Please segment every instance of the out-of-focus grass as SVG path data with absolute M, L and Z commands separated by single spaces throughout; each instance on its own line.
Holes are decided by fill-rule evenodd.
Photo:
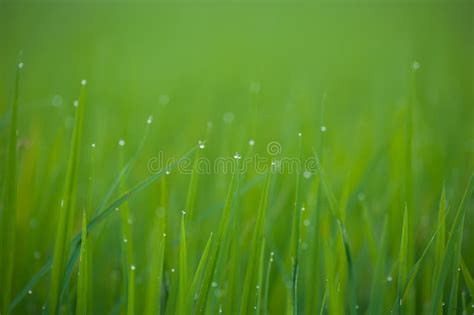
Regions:
M 472 310 L 474 255 L 472 251 L 474 220 L 471 175 L 474 169 L 474 5 L 470 2 L 395 2 L 385 3 L 325 2 L 163 3 L 48 2 L 4 1 L 0 3 L 0 129 L 1 240 L 0 290 L 2 314 L 62 313 L 114 314 L 201 313 L 299 313 L 455 313 Z M 197 160 L 227 157 L 242 164 L 257 153 L 273 168 L 284 158 L 319 159 L 315 169 L 262 175 L 252 168 L 242 175 L 220 172 L 200 173 Z M 186 174 L 175 168 L 150 174 L 150 161 L 162 154 L 164 159 L 187 157 L 191 162 Z M 80 81 L 87 78 L 87 100 L 74 107 Z M 23 51 L 21 77 L 17 82 L 18 52 Z M 267 150 L 270 142 L 279 144 L 279 154 Z

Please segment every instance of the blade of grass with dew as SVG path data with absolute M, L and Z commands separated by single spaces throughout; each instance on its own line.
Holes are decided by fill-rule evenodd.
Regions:
M 159 206 L 155 214 L 152 230 L 150 234 L 151 244 L 151 249 L 149 281 L 146 292 L 145 310 L 144 315 L 150 315 L 161 314 L 161 290 L 164 276 L 163 271 L 165 252 L 166 242 L 168 198 L 168 191 L 166 181 L 166 177 L 158 185 L 160 197 Z
M 263 314 L 269 314 L 269 303 L 270 281 L 271 274 L 273 262 L 274 260 L 274 254 L 275 253 L 271 252 L 267 267 L 264 290 L 265 290 L 263 302 Z
M 397 314 L 401 312 L 401 308 L 403 304 L 403 290 L 407 282 L 408 270 L 408 213 L 407 206 L 405 206 L 402 229 L 400 247 L 398 261 L 399 261 L 398 268 L 398 280 L 397 301 L 395 310 Z
M 442 303 L 443 289 L 448 275 L 448 271 L 454 261 L 454 257 L 456 252 L 456 247 L 460 246 L 462 239 L 462 229 L 461 225 L 464 221 L 464 217 L 466 209 L 466 199 L 470 198 L 473 191 L 473 175 L 471 175 L 457 211 L 449 234 L 445 249 L 445 254 L 439 272 L 439 274 L 435 275 L 435 285 L 433 289 L 432 300 L 432 309 L 431 313 L 434 315 L 438 313 L 438 308 Z
M 465 263 L 463 258 L 461 256 L 461 267 L 463 274 L 464 280 L 469 292 L 471 299 L 474 299 L 474 281 L 470 273 L 468 268 Z
M 188 220 L 186 221 L 191 221 L 194 215 L 195 209 L 195 205 L 199 175 L 198 165 L 201 154 L 201 150 L 205 148 L 205 144 L 199 140 L 199 146 L 200 150 L 196 150 L 194 158 L 193 167 L 187 195 L 186 200 L 185 210 L 188 216 L 187 215 Z
M 263 239 L 262 242 L 259 256 L 260 256 L 257 270 L 257 274 L 256 295 L 255 310 L 255 314 L 259 314 L 262 312 L 261 305 L 262 295 L 262 291 L 264 268 L 265 246 L 265 239 Z
M 211 233 L 206 244 L 195 272 L 190 286 L 188 299 L 187 300 L 188 305 L 188 309 L 191 309 L 192 303 L 197 297 L 199 293 L 200 289 L 200 285 L 203 280 L 205 274 L 206 266 L 210 259 L 209 255 L 210 255 L 213 237 L 213 233 Z
M 0 273 L 2 290 L 1 305 L 1 313 L 7 315 L 10 313 L 9 306 L 12 293 L 12 284 L 14 269 L 15 243 L 17 196 L 17 133 L 19 97 L 19 91 L 21 72 L 24 64 L 20 61 L 17 66 L 16 73 L 13 102 L 10 120 L 10 125 L 8 145 L 7 162 L 4 177 L 4 204 L 1 214 L 1 233 L 0 238 L 1 242 L 0 259 Z
M 102 222 L 115 212 L 114 210 L 119 207 L 130 198 L 160 179 L 166 174 L 166 170 L 163 169 L 141 181 L 119 197 L 113 201 L 96 214 L 88 224 L 87 228 L 89 232 L 97 228 L 101 222 Z M 51 257 L 45 264 L 32 278 L 24 287 L 15 298 L 10 305 L 10 312 L 28 295 L 28 291 L 32 290 L 39 280 L 49 272 L 51 268 L 53 259 Z M 78 258 L 79 247 L 81 239 L 81 232 L 75 236 L 71 243 L 72 251 L 68 265 L 70 270 L 69 274 L 70 274 L 75 263 Z M 188 159 L 198 147 L 193 147 L 192 149 L 184 154 L 178 159 L 169 165 L 168 170 L 172 170 L 185 159 Z M 63 285 L 64 289 L 68 285 Z
M 270 170 L 267 175 L 261 196 L 259 208 L 257 213 L 257 217 L 255 226 L 251 242 L 249 248 L 249 254 L 242 292 L 240 310 L 240 315 L 248 314 L 249 310 L 249 304 L 251 293 L 252 287 L 255 283 L 255 271 L 256 265 L 258 258 L 258 251 L 259 247 L 258 244 L 262 237 L 265 220 L 266 212 L 268 201 L 269 186 L 271 175 Z
M 461 251 L 462 242 L 464 227 L 465 214 L 463 214 L 459 226 L 459 230 L 456 242 L 453 253 L 453 263 L 451 268 L 452 270 L 451 275 L 452 273 L 452 281 L 450 294 L 448 306 L 449 307 L 447 313 L 449 315 L 458 314 L 458 300 L 459 282 L 459 278 L 461 269 L 460 265 Z
M 101 202 L 93 214 L 99 214 L 103 210 L 115 191 L 119 189 L 123 181 L 127 178 L 139 156 L 145 144 L 148 137 L 151 125 L 152 120 L 152 116 L 149 116 L 147 120 L 145 131 L 141 141 L 139 144 L 137 149 L 132 157 L 122 169 L 117 177 L 103 198 Z M 81 235 L 79 233 L 72 243 L 73 252 L 70 257 L 66 269 L 65 276 L 63 280 L 62 287 L 60 295 L 60 303 L 62 303 L 64 297 L 75 265 L 75 263 L 79 255 L 78 251 L 79 249 L 79 244 L 80 240 L 77 238 Z M 92 193 L 89 196 L 89 201 L 91 202 Z M 94 159 L 95 150 L 93 150 L 93 157 Z M 97 234 L 101 233 L 100 229 Z M 92 183 L 88 186 L 92 187 Z M 89 259 L 93 258 L 89 255 Z M 93 179 L 91 177 L 90 181 Z M 93 290 L 88 290 L 91 292 Z M 121 163 L 123 164 L 123 160 Z
M 78 281 L 77 288 L 77 295 L 76 314 L 88 314 L 88 292 L 89 284 L 88 249 L 87 224 L 87 216 L 85 211 L 83 214 L 82 230 L 81 245 L 79 261 Z
M 133 315 L 135 310 L 135 272 L 136 272 L 133 234 L 132 229 L 132 220 L 130 216 L 130 211 L 128 202 L 124 202 L 124 204 L 119 208 L 121 225 L 121 237 L 125 260 L 124 265 L 124 276 L 126 280 L 126 288 L 127 296 L 126 301 L 127 315 Z M 120 164 L 124 166 L 124 140 L 119 140 L 119 156 Z M 127 185 L 124 177 L 121 181 L 121 188 L 123 194 L 127 189 Z
M 203 280 L 201 284 L 200 289 L 198 292 L 198 297 L 194 308 L 194 312 L 200 314 L 204 313 L 205 311 L 208 295 L 214 275 L 221 248 L 222 243 L 226 236 L 229 224 L 230 214 L 234 204 L 234 200 L 238 191 L 238 184 L 237 173 L 233 173 L 226 199 L 225 205 L 217 229 L 216 241 L 209 256 L 209 260 L 206 264 L 206 268 L 203 276 Z M 237 171 L 238 169 L 238 159 L 236 159 L 237 163 Z
M 158 248 L 153 248 L 152 251 L 151 267 L 149 283 L 146 292 L 147 295 L 144 315 L 148 315 L 161 314 L 161 289 L 163 278 L 163 270 L 165 250 L 166 239 L 166 235 L 164 232 L 160 240 Z M 155 230 L 153 234 L 157 234 L 158 231 Z M 155 237 L 158 238 L 158 235 Z
M 290 262 L 292 278 L 291 290 L 289 300 L 291 307 L 290 314 L 298 314 L 297 287 L 298 279 L 299 257 L 300 230 L 301 224 L 301 211 L 300 196 L 301 174 L 301 170 L 298 169 L 296 176 L 295 192 L 293 217 L 291 238 L 290 245 Z M 302 136 L 299 132 L 299 158 L 300 164 L 303 160 L 302 153 Z
M 83 123 L 85 108 L 85 90 L 86 80 L 81 81 L 81 88 L 79 100 L 75 102 L 75 107 L 77 107 L 68 164 L 64 192 L 58 219 L 56 236 L 54 248 L 49 292 L 48 313 L 54 315 L 59 312 L 60 304 L 60 285 L 64 277 L 66 262 L 66 256 L 68 252 L 67 243 L 68 245 L 75 206 L 75 198 L 77 187 L 78 167 L 78 163 L 82 137 Z
M 177 313 L 183 314 L 187 314 L 189 313 L 186 306 L 188 305 L 187 301 L 188 279 L 187 281 L 188 276 L 187 258 L 186 239 L 185 224 L 185 218 L 186 212 L 183 211 L 181 218 L 180 242 L 179 249 L 179 279 L 178 298 Z

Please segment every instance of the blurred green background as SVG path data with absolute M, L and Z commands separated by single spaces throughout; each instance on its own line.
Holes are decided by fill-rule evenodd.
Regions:
M 367 248 L 360 230 L 360 211 L 353 199 L 362 189 L 368 201 L 377 232 L 387 212 L 390 217 L 391 252 L 396 256 L 400 237 L 402 212 L 406 200 L 401 183 L 405 181 L 403 156 L 407 106 L 413 107 L 413 200 L 411 208 L 416 254 L 424 247 L 433 231 L 440 192 L 445 181 L 452 209 L 456 208 L 474 165 L 474 5 L 472 1 L 180 1 L 155 2 L 57 1 L 4 1 L 0 2 L 0 160 L 5 161 L 9 112 L 12 101 L 15 73 L 20 51 L 25 64 L 20 87 L 19 122 L 19 170 L 18 247 L 13 290 L 16 294 L 45 261 L 51 252 L 55 231 L 55 212 L 59 206 L 73 121 L 73 101 L 78 97 L 80 80 L 87 79 L 87 104 L 81 167 L 96 170 L 93 194 L 94 205 L 99 202 L 119 172 L 120 166 L 117 160 L 117 140 L 125 138 L 127 159 L 133 155 L 143 135 L 147 116 L 154 115 L 154 122 L 150 136 L 129 181 L 133 183 L 149 175 L 146 162 L 161 149 L 168 156 L 178 156 L 203 139 L 207 139 L 206 156 L 231 156 L 237 151 L 246 152 L 249 139 L 255 139 L 257 152 L 264 154 L 268 141 L 279 141 L 288 156 L 296 155 L 296 133 L 303 131 L 305 156 L 321 150 L 320 133 L 321 120 L 327 128 L 324 146 L 324 168 L 339 202 L 347 207 L 347 225 L 353 248 L 357 277 L 363 280 L 366 274 Z M 93 300 L 96 313 L 104 314 L 114 308 L 117 299 L 113 289 L 119 282 L 120 253 L 117 218 L 110 218 L 95 247 L 97 281 Z M 199 183 L 196 213 L 199 227 L 190 227 L 189 236 L 202 246 L 218 218 L 216 206 L 224 201 L 229 177 L 222 174 L 203 175 Z M 284 256 L 291 228 L 287 210 L 292 204 L 293 178 L 285 175 L 275 179 L 271 195 L 267 234 L 270 249 Z M 170 244 L 165 269 L 176 264 L 179 216 L 184 203 L 189 176 L 176 174 L 170 181 Z M 146 267 L 147 217 L 156 208 L 157 192 L 152 188 L 131 200 L 133 215 L 140 227 L 135 234 L 140 271 Z M 474 221 L 471 202 L 465 225 L 463 256 L 472 272 L 474 265 L 472 248 Z M 47 281 L 19 306 L 18 313 L 37 313 L 47 295 Z M 284 284 L 275 279 L 271 308 L 277 313 Z M 85 204 L 88 171 L 83 171 L 79 188 L 78 209 Z M 257 204 L 259 190 L 253 189 L 244 204 Z M 143 290 L 146 274 L 138 274 L 137 291 Z M 249 222 L 253 222 L 251 206 L 243 206 Z M 97 143 L 95 160 L 91 160 L 90 146 Z M 233 113 L 234 121 L 224 122 L 224 113 Z M 368 296 L 360 291 L 361 307 Z M 413 62 L 419 63 L 421 69 L 413 71 Z M 81 228 L 78 210 L 77 231 Z M 303 184 L 305 192 L 311 184 Z

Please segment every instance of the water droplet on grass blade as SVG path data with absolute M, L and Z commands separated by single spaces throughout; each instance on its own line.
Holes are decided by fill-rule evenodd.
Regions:
M 203 141 L 200 141 L 198 142 L 199 146 L 200 149 L 204 149 L 205 147 L 205 145 Z
M 227 124 L 229 124 L 233 122 L 234 118 L 234 113 L 230 112 L 225 112 L 227 113 L 224 113 L 223 117 L 223 121 Z
M 420 68 L 420 64 L 419 62 L 415 60 L 412 64 L 412 69 L 415 71 L 419 69 Z
M 242 159 L 241 158 L 241 156 L 239 152 L 236 152 L 233 157 L 238 160 Z
M 82 87 L 83 86 L 87 85 L 87 80 L 83 79 L 81 82 Z
M 136 271 L 136 266 L 135 265 L 131 265 L 130 268 L 130 269 L 134 271 L 135 269 Z
M 79 105 L 79 101 L 78 100 L 74 100 L 73 102 L 73 106 L 77 108 Z
M 326 132 L 327 131 L 327 127 L 323 125 L 323 126 L 320 127 L 321 132 Z
M 18 65 L 18 69 L 22 69 L 24 67 L 24 63 L 22 62 L 21 61 Z
M 147 124 L 151 124 L 153 120 L 153 116 L 150 115 L 147 119 Z
M 249 140 L 249 145 L 252 146 L 256 145 L 255 144 L 255 141 L 252 139 Z
M 120 139 L 118 143 L 120 146 L 124 146 L 125 144 L 125 143 L 124 139 Z

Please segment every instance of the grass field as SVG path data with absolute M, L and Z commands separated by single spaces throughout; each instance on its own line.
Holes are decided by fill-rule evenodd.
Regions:
M 0 0 L 0 315 L 11 314 L 403 314 L 474 314 L 474 305 L 474 41 L 474 3 L 470 1 L 275 1 L 266 0 L 228 1 L 50 1 Z

